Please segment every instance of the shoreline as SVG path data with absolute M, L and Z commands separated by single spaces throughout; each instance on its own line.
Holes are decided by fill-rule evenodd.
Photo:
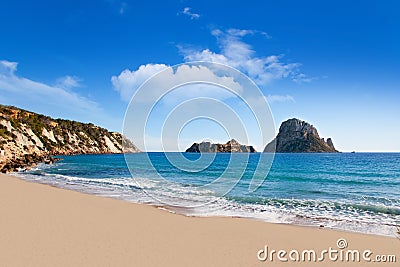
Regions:
M 397 262 L 400 261 L 400 240 L 395 238 L 340 231 L 327 228 L 307 227 L 288 224 L 277 224 L 245 218 L 225 217 L 206 217 L 188 216 L 172 213 L 153 206 L 132 203 L 127 201 L 87 194 L 43 184 L 26 181 L 14 176 L 0 174 L 1 213 L 0 226 L 0 259 L 3 264 L 13 266 L 110 266 L 264 266 L 269 263 L 275 266 L 289 266 L 298 265 L 307 266 L 315 264 L 323 266 L 364 266 L 373 263 L 357 262 L 333 262 L 326 259 L 322 262 L 297 262 L 261 261 L 257 259 L 257 253 L 267 245 L 271 249 L 299 250 L 312 249 L 320 251 L 329 247 L 336 247 L 336 241 L 341 238 L 347 239 L 348 249 L 371 250 L 376 254 L 397 256 Z M 382 266 L 395 266 L 397 263 L 381 263 Z
M 288 219 L 284 217 L 277 219 L 272 215 L 272 217 L 258 216 L 244 213 L 240 214 L 236 212 L 230 214 L 222 213 L 222 209 L 216 212 L 209 213 L 202 211 L 196 211 L 196 209 L 187 208 L 179 206 L 171 206 L 166 204 L 134 200 L 123 197 L 113 194 L 107 195 L 107 191 L 97 191 L 81 185 L 77 187 L 72 186 L 67 181 L 66 184 L 60 183 L 51 183 L 47 181 L 31 179 L 27 178 L 19 172 L 6 174 L 30 183 L 37 183 L 59 189 L 100 197 L 118 200 L 140 205 L 145 205 L 166 211 L 170 213 L 186 217 L 201 218 L 237 218 L 262 222 L 267 223 L 285 225 L 289 225 L 319 229 L 327 229 L 340 232 L 360 234 L 386 237 L 393 238 L 400 238 L 400 234 L 396 234 L 396 225 L 391 225 L 383 224 L 379 227 L 389 227 L 393 230 L 380 231 L 376 231 L 377 224 L 372 227 L 376 228 L 362 228 L 365 227 L 370 227 L 368 223 L 353 222 L 349 221 L 346 223 L 341 224 L 341 227 L 330 226 L 329 223 L 332 219 L 321 219 L 316 222 L 314 218 L 303 215 L 296 215 L 297 220 Z
M 249 220 L 252 221 L 252 220 L 264 223 L 291 226 L 304 228 L 319 229 L 324 229 L 332 231 L 355 234 L 370 236 L 386 237 L 389 238 L 400 239 L 400 234 L 399 232 L 398 237 L 394 231 L 392 235 L 375 233 L 369 233 L 358 231 L 353 231 L 345 229 L 334 228 L 327 226 L 320 226 L 308 224 L 299 224 L 287 222 L 273 222 L 265 220 L 260 218 L 254 217 L 248 217 L 240 216 L 232 215 L 234 216 L 226 215 L 192 215 L 179 212 L 175 211 L 173 207 L 163 205 L 159 206 L 151 204 L 144 203 L 140 203 L 124 200 L 121 201 L 126 201 L 130 203 L 149 206 L 175 215 L 193 218 L 228 218 Z M 117 199 L 112 197 L 104 196 L 104 197 L 112 199 Z M 55 188 L 62 188 L 60 187 L 49 185 Z M 63 188 L 61 189 L 71 190 Z M 42 183 L 46 186 L 47 184 Z M 83 192 L 82 192 L 82 193 L 87 194 Z

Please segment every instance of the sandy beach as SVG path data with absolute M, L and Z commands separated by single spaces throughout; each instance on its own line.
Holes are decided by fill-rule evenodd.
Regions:
M 400 259 L 400 240 L 396 238 L 343 232 L 327 229 L 268 223 L 248 219 L 211 217 L 203 218 L 187 217 L 170 213 L 150 206 L 142 205 L 65 190 L 46 185 L 27 182 L 15 177 L 1 174 L 0 182 L 0 266 L 298 266 L 397 266 Z M 271 263 L 270 258 L 265 261 L 259 261 L 257 254 L 261 257 L 266 255 L 258 252 L 268 246 L 269 251 L 274 250 L 298 251 L 309 250 L 321 251 L 330 247 L 337 249 L 337 240 L 341 238 L 345 239 L 348 247 L 342 250 L 370 250 L 374 253 L 368 256 L 372 262 L 349 262 L 333 261 L 326 255 L 325 260 L 321 262 L 283 262 L 275 257 Z M 396 255 L 397 263 L 381 263 L 373 262 L 378 254 L 383 255 Z

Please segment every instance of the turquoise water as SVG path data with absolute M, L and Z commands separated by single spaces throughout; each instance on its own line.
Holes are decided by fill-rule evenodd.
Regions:
M 212 161 L 210 165 L 205 165 L 205 169 L 196 171 L 185 169 L 185 159 L 189 160 L 189 165 L 199 158 L 199 154 L 181 153 L 141 153 L 127 155 L 131 173 L 126 164 L 124 155 L 88 155 L 64 156 L 62 161 L 52 165 L 41 165 L 30 171 L 16 174 L 26 179 L 93 194 L 160 206 L 176 212 L 199 216 L 222 215 L 247 217 L 271 222 L 321 226 L 360 232 L 387 235 L 394 235 L 396 225 L 400 225 L 400 153 L 361 153 L 307 154 L 276 154 L 270 172 L 260 187 L 254 192 L 249 192 L 249 185 L 259 158 L 261 154 L 212 154 L 208 155 Z M 220 177 L 223 173 L 227 180 L 241 179 L 225 196 L 220 196 L 215 187 L 201 187 Z M 230 160 L 235 163 L 227 169 Z M 149 163 L 156 168 L 150 168 Z

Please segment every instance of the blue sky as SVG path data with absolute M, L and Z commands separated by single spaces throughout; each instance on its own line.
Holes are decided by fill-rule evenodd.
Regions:
M 121 131 L 123 116 L 128 103 L 125 86 L 138 84 L 147 75 L 159 67 L 175 65 L 191 59 L 222 59 L 255 79 L 270 104 L 277 127 L 285 119 L 296 117 L 314 124 L 322 137 L 331 137 L 340 151 L 400 151 L 400 104 L 400 20 L 398 16 L 399 1 L 167 1 L 139 1 L 99 0 L 92 1 L 0 1 L 1 40 L 0 45 L 0 103 L 13 105 L 52 116 L 92 122 L 116 131 Z M 125 70 L 128 77 L 141 77 L 136 81 L 126 84 L 121 74 Z M 263 73 L 256 68 L 261 60 Z M 271 71 L 271 75 L 264 76 L 266 68 Z M 243 60 L 240 55 L 246 58 L 246 66 Z

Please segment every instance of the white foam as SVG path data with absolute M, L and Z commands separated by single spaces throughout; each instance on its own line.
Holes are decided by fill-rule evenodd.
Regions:
M 15 174 L 24 179 L 97 195 L 125 200 L 138 203 L 144 203 L 159 206 L 164 204 L 157 200 L 165 200 L 171 207 L 167 210 L 191 216 L 222 216 L 251 218 L 276 223 L 288 223 L 313 226 L 322 226 L 356 232 L 393 236 L 395 231 L 395 225 L 400 224 L 400 216 L 381 213 L 372 213 L 371 211 L 358 209 L 348 203 L 339 203 L 317 200 L 296 200 L 292 199 L 267 201 L 266 204 L 259 204 L 241 203 L 221 197 L 217 198 L 213 196 L 211 191 L 200 189 L 194 186 L 184 186 L 176 183 L 159 180 L 144 178 L 87 178 L 45 173 L 41 175 L 35 175 L 28 173 Z M 388 199 L 385 203 L 393 203 L 394 205 L 386 206 L 382 204 L 382 208 L 389 208 L 398 209 L 398 202 Z M 369 199 L 359 203 L 365 205 L 377 204 Z M 198 206 L 194 208 L 179 208 L 179 206 Z M 211 202 L 206 205 L 198 205 L 207 202 Z M 40 170 L 44 166 L 39 166 L 37 170 Z

